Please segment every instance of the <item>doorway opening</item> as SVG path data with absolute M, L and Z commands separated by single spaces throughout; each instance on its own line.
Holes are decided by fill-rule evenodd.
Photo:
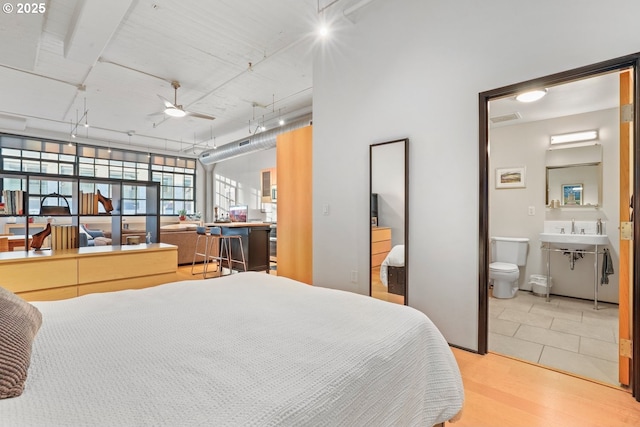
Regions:
M 627 222 L 635 231 L 630 216 L 635 203 L 629 196 L 638 188 L 638 177 L 633 173 L 636 162 L 637 104 L 633 100 L 638 81 L 638 54 L 486 92 L 480 94 L 480 175 L 479 354 L 494 351 L 568 372 L 570 367 L 601 363 L 606 374 L 578 370 L 575 374 L 610 383 L 630 384 L 637 400 L 638 369 L 632 369 L 631 358 L 616 354 L 619 348 L 639 332 L 631 328 L 638 306 L 638 284 L 635 279 L 636 260 L 633 242 L 625 241 L 618 233 L 619 224 Z M 577 143 L 602 149 L 599 165 L 594 178 L 582 177 L 579 182 L 563 182 L 577 177 L 565 174 L 558 183 L 550 179 L 549 171 L 559 165 L 549 164 L 550 152 L 560 150 L 551 144 L 550 137 L 594 128 L 600 130 L 596 141 Z M 513 294 L 505 290 L 504 274 L 489 268 L 496 246 L 496 236 L 527 239 L 526 260 L 518 265 Z M 609 240 L 605 246 L 577 247 L 540 243 L 540 233 L 567 220 L 567 234 L 576 233 L 575 224 L 580 225 L 576 234 L 596 232 L 597 220 L 605 220 Z M 548 109 L 541 109 L 533 103 L 525 105 L 515 101 L 514 96 L 532 89 L 542 89 L 546 95 L 538 105 L 547 105 Z M 562 155 L 569 158 L 562 173 L 583 162 L 574 142 L 570 150 L 564 145 Z M 599 272 L 605 262 L 604 248 L 613 256 L 609 261 L 616 273 L 606 286 Z M 580 184 L 578 196 L 563 198 L 560 185 L 570 189 L 572 184 Z M 595 101 L 588 103 L 585 97 L 589 93 L 595 93 Z M 599 291 L 600 302 L 595 310 L 594 293 Z M 514 343 L 523 345 L 510 353 Z M 563 108 L 563 113 L 552 112 L 553 108 Z M 567 361 L 566 356 L 576 356 L 575 361 Z M 544 248 L 553 252 L 552 257 L 546 255 Z M 619 120 L 621 110 L 626 118 Z M 628 87 L 628 100 L 623 92 Z M 498 283 L 498 292 L 491 288 Z M 596 93 L 602 86 L 604 93 Z

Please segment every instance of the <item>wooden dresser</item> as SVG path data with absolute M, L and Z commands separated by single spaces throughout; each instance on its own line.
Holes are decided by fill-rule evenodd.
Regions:
M 371 232 L 371 267 L 379 267 L 386 257 L 391 249 L 391 227 L 372 227 Z
M 124 246 L 103 246 L 51 251 L 32 251 L 4 252 L 0 254 L 0 285 L 27 300 L 57 300 L 75 297 L 90 293 L 115 291 L 126 289 L 136 289 L 177 281 L 177 246 L 159 243 Z

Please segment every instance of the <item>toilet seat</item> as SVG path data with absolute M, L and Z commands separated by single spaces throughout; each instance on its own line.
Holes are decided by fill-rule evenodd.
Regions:
M 496 272 L 506 273 L 510 273 L 519 272 L 519 269 L 517 265 L 510 263 L 498 262 L 494 262 L 489 265 L 490 270 L 492 270 Z

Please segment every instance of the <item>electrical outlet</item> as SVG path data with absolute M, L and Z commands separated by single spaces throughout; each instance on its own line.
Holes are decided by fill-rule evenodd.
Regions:
M 535 214 L 535 206 L 529 206 L 528 209 L 528 215 L 530 216 L 534 216 Z
M 358 281 L 358 272 L 356 271 L 351 271 L 351 282 L 353 283 L 357 283 Z

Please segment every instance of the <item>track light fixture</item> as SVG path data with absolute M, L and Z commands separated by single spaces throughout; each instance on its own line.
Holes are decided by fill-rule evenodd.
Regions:
M 83 120 L 84 120 L 83 127 L 88 128 L 89 128 L 88 117 L 88 110 L 86 107 L 86 99 L 85 97 L 84 104 L 84 111 L 82 116 L 78 118 L 78 110 L 76 110 L 76 121 L 75 126 L 72 121 L 72 126 L 70 134 L 72 138 L 76 138 L 78 128 Z

